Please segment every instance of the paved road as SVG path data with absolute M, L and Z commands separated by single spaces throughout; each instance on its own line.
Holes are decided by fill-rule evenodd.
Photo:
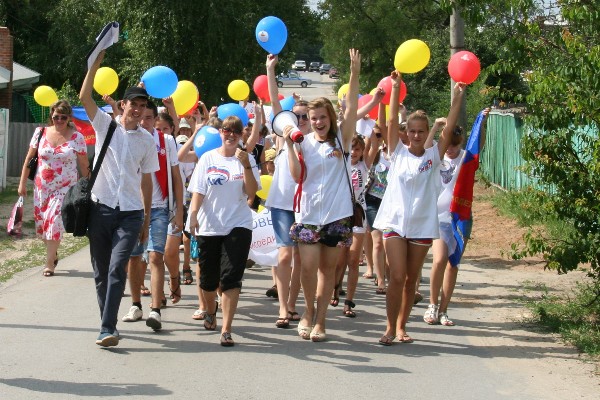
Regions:
M 58 399 L 88 397 L 169 398 L 270 399 L 289 397 L 307 399 L 333 398 L 338 399 L 421 399 L 437 397 L 452 399 L 532 399 L 597 398 L 597 387 L 584 380 L 586 367 L 576 360 L 576 354 L 543 335 L 531 336 L 498 316 L 498 310 L 469 301 L 472 291 L 493 283 L 498 270 L 488 271 L 465 264 L 461 273 L 462 285 L 457 291 L 458 302 L 451 315 L 460 323 L 455 327 L 427 326 L 421 319 L 425 306 L 417 306 L 409 322 L 408 330 L 416 340 L 413 344 L 398 344 L 386 348 L 376 344 L 385 325 L 384 297 L 375 295 L 372 282 L 361 278 L 356 298 L 358 317 L 354 319 L 342 317 L 340 307 L 329 309 L 327 343 L 314 343 L 300 339 L 294 329 L 276 329 L 277 303 L 263 294 L 271 285 L 269 268 L 253 268 L 247 271 L 234 328 L 235 348 L 224 348 L 219 345 L 219 333 L 205 331 L 191 316 L 196 307 L 195 286 L 182 286 L 184 297 L 180 303 L 163 310 L 163 331 L 154 334 L 143 322 L 118 324 L 123 340 L 117 348 L 102 349 L 94 343 L 99 328 L 99 315 L 87 248 L 60 261 L 56 277 L 41 277 L 41 267 L 25 271 L 0 287 L 0 399 Z M 125 296 L 119 314 L 123 315 L 130 306 L 130 298 Z
M 334 100 L 337 98 L 337 91 L 334 91 L 334 86 L 339 80 L 330 79 L 327 75 L 321 75 L 316 72 L 298 72 L 301 76 L 312 80 L 313 84 L 305 88 L 297 86 L 286 86 L 282 88 L 279 88 L 279 92 L 285 96 L 288 96 L 295 92 L 301 96 L 306 100 L 309 101 L 315 98 L 324 96 Z

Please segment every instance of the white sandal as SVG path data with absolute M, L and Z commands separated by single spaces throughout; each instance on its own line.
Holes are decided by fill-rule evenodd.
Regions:
M 447 313 L 443 312 L 445 313 L 440 313 L 439 317 L 439 321 L 441 325 L 448 326 L 453 326 L 456 324 L 448 317 Z
M 199 309 L 197 309 L 194 313 L 192 317 L 192 319 L 197 320 L 204 320 L 206 316 L 207 312 L 207 311 Z
M 424 322 L 425 322 L 430 325 L 438 324 L 439 323 L 438 316 L 439 305 L 430 304 L 424 314 L 423 318 Z

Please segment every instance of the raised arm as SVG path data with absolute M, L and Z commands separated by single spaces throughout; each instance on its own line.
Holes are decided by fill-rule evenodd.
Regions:
M 361 65 L 361 57 L 360 52 L 356 49 L 349 49 L 350 61 L 350 73 L 349 88 L 346 97 L 346 107 L 343 121 L 340 126 L 343 140 L 344 151 L 349 148 L 352 138 L 355 135 L 357 118 L 358 104 L 359 78 Z
M 174 124 L 174 128 L 173 132 L 175 136 L 178 134 L 179 130 L 179 117 L 175 109 L 174 103 L 172 97 L 162 98 L 162 102 L 166 109 L 169 115 L 172 119 Z
M 85 110 L 90 121 L 93 121 L 99 109 L 92 97 L 93 85 L 94 79 L 97 71 L 103 60 L 105 54 L 105 50 L 102 50 L 92 65 L 87 72 L 79 95 L 80 100 Z
M 269 96 L 271 101 L 272 111 L 272 115 L 277 115 L 282 109 L 278 96 L 278 92 L 276 78 L 275 69 L 278 62 L 278 56 L 276 55 L 268 54 L 266 62 L 266 66 L 268 82 L 268 86 Z
M 103 95 L 102 98 L 107 104 L 111 106 L 113 113 L 113 118 L 114 118 L 119 115 L 121 115 L 121 111 L 117 103 L 111 96 L 107 95 Z
M 388 139 L 387 141 L 389 154 L 390 153 L 394 152 L 400 139 L 399 134 L 399 121 L 398 117 L 399 111 L 399 101 L 401 78 L 401 74 L 395 70 L 390 74 L 392 81 L 392 87 L 390 101 L 390 107 L 388 125 Z
M 193 132 L 189 139 L 183 144 L 178 151 L 178 161 L 188 163 L 196 163 L 198 160 L 198 158 L 193 147 L 196 135 L 198 134 L 199 130 Z
M 366 104 L 359 108 L 357 112 L 357 120 L 363 118 L 368 114 L 371 109 L 381 103 L 381 101 L 383 98 L 385 93 L 382 88 L 377 88 L 375 94 L 371 100 Z
M 433 146 L 435 135 L 441 128 L 442 130 L 446 123 L 446 118 L 442 117 L 436 119 L 433 125 L 430 130 L 427 138 L 425 142 L 424 148 L 429 148 Z
M 463 83 L 455 83 L 453 101 L 448 115 L 446 119 L 446 125 L 442 131 L 438 143 L 440 159 L 443 159 L 445 153 L 450 143 L 451 138 L 459 116 L 462 102 L 466 89 L 466 85 Z
M 255 113 L 254 112 L 255 117 L 255 121 L 253 125 L 251 133 L 246 143 L 246 152 L 252 153 L 256 145 L 260 139 L 260 133 L 262 122 L 262 113 L 259 109 L 260 106 L 257 106 L 255 102 L 253 102 Z

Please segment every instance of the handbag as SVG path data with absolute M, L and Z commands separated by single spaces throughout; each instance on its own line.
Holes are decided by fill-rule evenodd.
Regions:
M 345 169 L 344 174 L 346 176 L 347 180 L 350 190 L 353 207 L 353 227 L 364 227 L 365 212 L 361 204 L 356 200 L 355 196 L 354 189 L 351 185 L 349 175 Z M 337 138 L 340 145 L 344 159 L 347 164 L 348 161 L 348 153 L 344 152 L 341 144 L 339 138 Z
M 23 209 L 23 205 L 24 201 L 22 196 L 20 196 L 14 206 L 10 215 L 7 226 L 7 231 L 8 235 L 13 236 L 22 237 L 22 225 Z
M 104 157 L 113 134 L 117 125 L 113 119 L 110 124 L 106 137 L 95 165 L 90 178 L 84 177 L 78 180 L 76 184 L 69 188 L 63 200 L 61 208 L 61 214 L 65 231 L 72 234 L 76 237 L 85 236 L 87 232 L 89 212 L 91 207 L 91 192 Z
M 38 158 L 39 146 L 41 138 L 43 135 L 45 131 L 45 127 L 42 127 L 39 134 L 37 142 L 36 152 L 34 156 L 30 159 L 27 165 L 29 169 L 28 179 L 33 181 L 35 178 L 37 170 L 38 164 Z

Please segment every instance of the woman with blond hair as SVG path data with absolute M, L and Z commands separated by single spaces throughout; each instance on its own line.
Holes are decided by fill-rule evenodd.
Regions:
M 291 174 L 299 185 L 298 193 L 301 197 L 297 209 L 296 220 L 290 231 L 290 235 L 298 244 L 302 266 L 301 279 L 306 307 L 298 325 L 298 333 L 301 338 L 319 342 L 326 339 L 325 320 L 331 294 L 335 285 L 335 272 L 339 251 L 338 243 L 342 242 L 348 245 L 352 239 L 352 219 L 353 209 L 349 184 L 344 174 L 349 174 L 349 164 L 343 154 L 349 152 L 356 125 L 361 56 L 358 50 L 350 49 L 350 79 L 344 120 L 338 128 L 336 113 L 331 102 L 325 98 L 318 98 L 308 104 L 309 120 L 313 131 L 295 148 L 290 136 L 293 129 L 289 126 L 284 128 Z
M 18 191 L 19 195 L 25 197 L 27 193 L 26 181 L 30 171 L 29 162 L 38 153 L 37 171 L 34 180 L 34 217 L 36 233 L 44 242 L 46 246 L 46 261 L 43 273 L 45 277 L 53 277 L 58 261 L 58 249 L 63 235 L 65 231 L 61 216 L 61 209 L 63 200 L 69 188 L 78 181 L 78 166 L 83 176 L 88 176 L 89 170 L 85 139 L 81 133 L 76 130 L 74 125 L 71 121 L 72 115 L 72 109 L 67 100 L 60 100 L 50 106 L 50 122 L 49 126 L 37 128 L 34 133 L 22 170 Z
M 429 130 L 429 119 L 423 111 L 417 111 L 408 116 L 407 123 L 408 145 L 402 143 L 398 134 L 398 108 L 401 77 L 395 70 L 391 75 L 393 81 L 390 105 L 390 117 L 388 131 L 388 142 L 392 167 L 387 175 L 388 185 L 374 223 L 375 228 L 382 230 L 385 250 L 390 270 L 390 279 L 386 294 L 387 329 L 378 342 L 382 345 L 389 346 L 396 337 L 401 343 L 409 343 L 413 341 L 406 331 L 406 323 L 413 306 L 416 283 L 425 257 L 433 240 L 439 236 L 439 229 L 437 217 L 437 199 L 440 183 L 439 177 L 441 162 L 450 143 L 450 139 L 457 120 L 464 91 L 464 84 L 457 84 L 454 90 L 455 95 L 447 120 L 446 126 L 442 132 L 438 143 L 426 149 L 425 145 Z

